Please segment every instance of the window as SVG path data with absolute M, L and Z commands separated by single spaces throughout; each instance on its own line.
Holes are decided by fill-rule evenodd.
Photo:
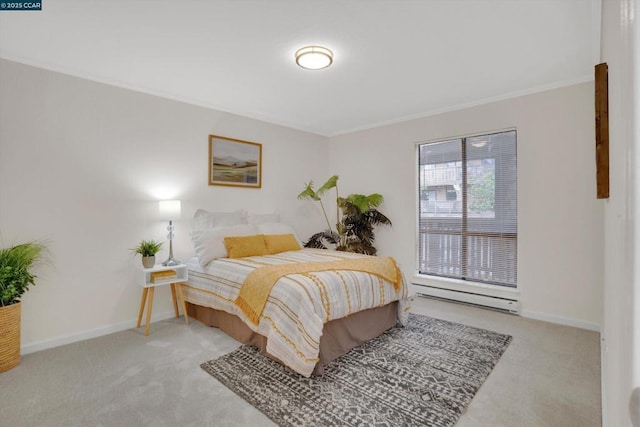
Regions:
M 517 231 L 516 130 L 421 144 L 418 148 L 419 187 L 418 220 L 419 228 L 418 269 L 421 274 L 446 277 L 512 287 L 517 286 Z

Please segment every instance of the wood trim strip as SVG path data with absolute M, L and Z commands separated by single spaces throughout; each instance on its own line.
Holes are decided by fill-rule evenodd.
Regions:
M 609 198 L 609 126 L 608 103 L 608 66 L 605 62 L 595 66 L 595 135 L 596 169 L 597 199 Z

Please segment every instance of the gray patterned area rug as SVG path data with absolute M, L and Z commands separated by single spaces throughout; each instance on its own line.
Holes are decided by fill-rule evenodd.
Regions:
M 393 328 L 382 335 L 352 350 L 327 366 L 324 375 L 306 378 L 260 354 L 255 347 L 244 346 L 218 359 L 203 363 L 201 367 L 280 426 L 453 426 L 510 343 L 510 336 L 429 317 L 411 314 L 406 327 Z

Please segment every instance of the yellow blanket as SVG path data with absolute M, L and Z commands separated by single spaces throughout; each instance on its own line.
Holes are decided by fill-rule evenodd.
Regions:
M 397 292 L 402 286 L 402 275 L 393 257 L 380 258 L 372 257 L 368 258 L 347 259 L 336 261 L 298 263 L 279 265 L 270 265 L 258 268 L 251 272 L 244 281 L 237 298 L 234 302 L 238 306 L 251 322 L 257 325 L 272 288 L 281 277 L 292 274 L 327 271 L 359 271 L 374 274 L 393 284 Z

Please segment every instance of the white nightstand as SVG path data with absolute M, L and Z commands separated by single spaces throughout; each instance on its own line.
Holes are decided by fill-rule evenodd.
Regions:
M 172 266 L 165 266 L 158 264 L 151 268 L 139 268 L 136 274 L 136 282 L 143 290 L 138 318 L 137 327 L 140 328 L 146 301 L 148 300 L 148 304 L 146 316 L 146 323 L 144 335 L 148 335 L 152 310 L 154 291 L 155 287 L 159 286 L 170 285 L 173 303 L 176 317 L 179 317 L 178 302 L 178 298 L 183 311 L 186 324 L 189 324 L 185 303 L 180 284 L 188 280 L 188 275 L 187 266 L 183 264 Z M 152 273 L 170 271 L 172 270 L 176 272 L 176 276 L 158 279 L 152 281 Z

